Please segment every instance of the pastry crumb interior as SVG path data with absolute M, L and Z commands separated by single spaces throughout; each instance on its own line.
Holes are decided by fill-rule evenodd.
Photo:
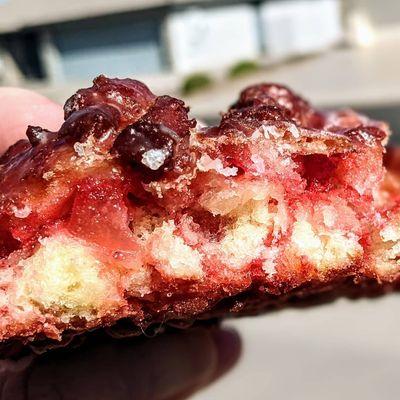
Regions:
M 197 220 L 195 224 L 190 212 L 181 216 L 179 223 L 169 217 L 166 211 L 155 213 L 145 207 L 138 217 L 127 218 L 122 229 L 129 229 L 132 241 L 139 241 L 140 252 L 117 249 L 114 242 L 108 251 L 68 231 L 41 239 L 32 255 L 19 261 L 20 276 L 13 290 L 17 308 L 36 308 L 58 316 L 64 321 L 77 316 L 89 320 L 104 316 L 110 309 L 123 305 L 128 297 L 144 297 L 157 290 L 151 270 L 167 281 L 188 282 L 193 285 L 206 281 L 211 273 L 229 276 L 247 271 L 255 265 L 261 265 L 266 279 L 281 279 L 282 271 L 296 271 L 306 268 L 317 276 L 358 263 L 369 250 L 362 246 L 362 224 L 345 198 L 338 200 L 336 192 L 332 194 L 323 193 L 313 199 L 311 209 L 304 210 L 302 198 L 308 195 L 303 176 L 300 181 L 304 184 L 300 193 L 296 195 L 298 206 L 289 206 L 285 186 L 279 181 L 257 179 L 245 180 L 213 171 L 201 171 L 204 188 L 198 202 L 199 207 L 212 219 L 220 219 L 217 231 L 211 234 L 207 228 L 208 221 Z M 396 221 L 386 226 L 379 233 L 382 245 L 374 252 L 383 255 L 376 267 L 377 271 L 392 271 L 397 267 L 400 250 L 400 225 Z M 352 214 L 352 221 L 345 222 L 339 207 L 348 215 Z
M 101 274 L 105 267 L 96 256 L 94 251 L 87 245 L 69 235 L 57 235 L 42 240 L 36 252 L 27 259 L 20 261 L 21 273 L 16 286 L 17 307 L 33 306 L 62 315 L 63 317 L 76 316 L 88 319 L 96 317 L 99 311 L 109 305 L 110 299 L 116 291 L 113 280 Z

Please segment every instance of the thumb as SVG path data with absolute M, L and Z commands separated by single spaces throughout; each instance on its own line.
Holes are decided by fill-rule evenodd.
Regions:
M 18 140 L 24 137 L 26 129 L 28 125 L 38 125 L 50 130 L 58 130 L 63 121 L 63 112 L 62 107 L 43 96 L 25 89 L 4 87 L 0 89 L 0 154 L 2 154 L 7 148 Z

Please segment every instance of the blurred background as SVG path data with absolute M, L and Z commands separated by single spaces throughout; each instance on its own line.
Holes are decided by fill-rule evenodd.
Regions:
M 27 87 L 40 92 L 61 103 L 79 87 L 89 86 L 93 77 L 102 73 L 110 76 L 131 77 L 145 81 L 156 93 L 183 96 L 197 117 L 210 122 L 217 121 L 220 112 L 233 102 L 242 87 L 260 81 L 271 81 L 289 85 L 320 107 L 353 107 L 374 117 L 389 120 L 395 133 L 400 131 L 400 0 L 277 0 L 249 1 L 123 0 L 0 0 L 0 85 Z M 229 375 L 193 397 L 198 400 L 221 399 L 352 399 L 398 399 L 398 368 L 400 361 L 400 342 L 398 338 L 400 319 L 398 296 L 391 295 L 380 299 L 351 301 L 343 299 L 332 304 L 305 310 L 287 310 L 254 318 L 245 318 L 225 323 L 239 331 L 243 341 L 243 354 L 239 364 Z M 400 142 L 400 137 L 395 134 L 393 140 Z
M 243 86 L 260 81 L 273 81 L 288 84 L 321 107 L 352 106 L 379 118 L 385 118 L 391 122 L 395 130 L 400 130 L 400 118 L 397 111 L 400 104 L 399 44 L 400 36 L 400 2 L 396 0 L 249 0 L 245 1 L 219 0 L 210 1 L 162 0 L 37 0 L 28 2 L 24 0 L 0 0 L 0 85 L 12 85 L 28 87 L 38 91 L 61 103 L 77 88 L 89 85 L 92 78 L 101 73 L 111 76 L 132 77 L 143 80 L 157 93 L 168 93 L 187 97 L 195 115 L 211 122 L 230 104 Z

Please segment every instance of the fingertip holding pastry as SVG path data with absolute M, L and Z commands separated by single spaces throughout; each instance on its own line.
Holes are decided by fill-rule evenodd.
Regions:
M 32 400 L 57 397 L 91 399 L 151 399 L 182 398 L 209 384 L 229 371 L 236 363 L 240 355 L 240 339 L 234 331 L 215 326 L 209 327 L 199 326 L 186 330 L 171 331 L 150 339 L 127 339 L 116 341 L 101 335 L 87 336 L 82 344 L 77 348 L 69 348 L 56 351 L 51 354 L 31 355 L 0 360 L 0 392 L 2 400 L 12 400 L 27 397 Z
M 55 131 L 59 129 L 63 121 L 63 112 L 62 107 L 42 95 L 26 89 L 10 87 L 0 87 L 0 154 L 4 152 L 7 148 L 18 140 L 25 137 L 24 133 L 28 125 L 39 126 L 45 126 L 49 129 Z

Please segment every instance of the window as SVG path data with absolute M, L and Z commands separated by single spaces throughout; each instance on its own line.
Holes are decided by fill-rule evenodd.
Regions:
M 158 13 L 142 17 L 142 14 L 114 16 L 68 23 L 55 27 L 53 31 L 53 40 L 59 54 L 62 72 L 66 78 L 83 78 L 92 77 L 101 73 L 111 76 L 127 76 L 137 73 L 152 73 L 161 71 L 164 67 L 161 42 L 160 25 L 162 14 Z

